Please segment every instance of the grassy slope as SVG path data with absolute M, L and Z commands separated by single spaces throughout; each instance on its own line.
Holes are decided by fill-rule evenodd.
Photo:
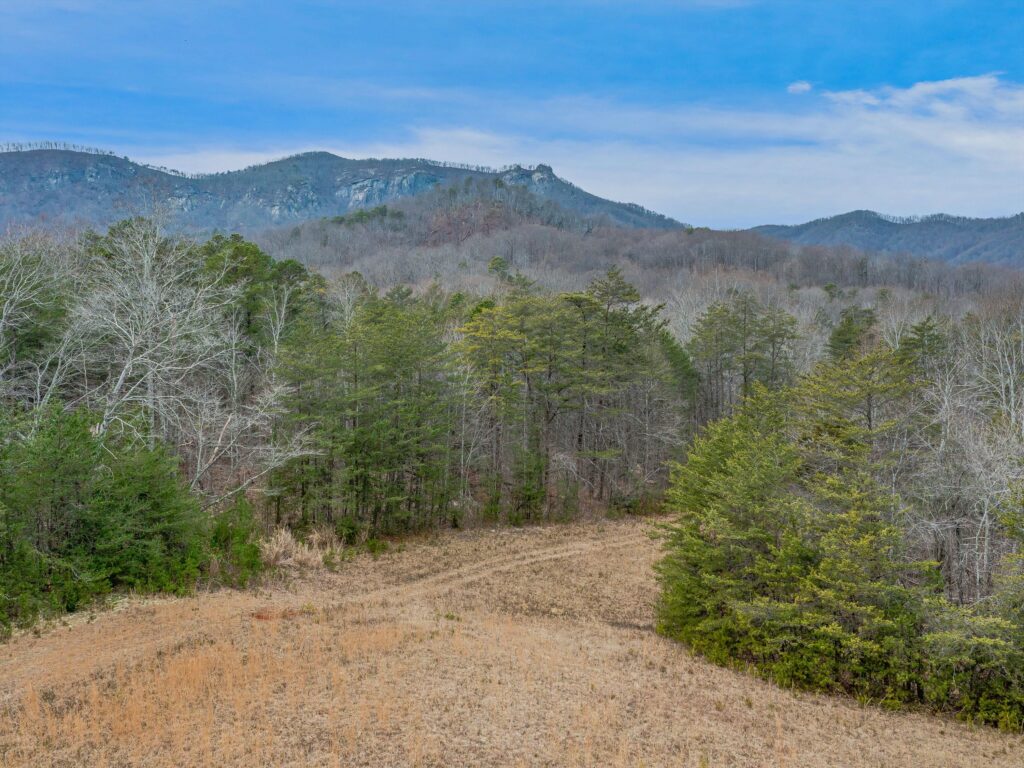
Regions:
M 658 589 L 649 568 L 659 553 L 643 521 L 464 533 L 416 543 L 376 561 L 361 556 L 334 574 L 318 572 L 262 592 L 219 592 L 182 600 L 164 599 L 130 602 L 120 610 L 19 638 L 0 650 L 0 763 L 12 766 L 99 765 L 320 765 L 867 766 L 1018 766 L 1024 739 L 922 715 L 887 713 L 846 700 L 791 693 L 691 657 L 683 648 L 652 633 L 651 616 Z

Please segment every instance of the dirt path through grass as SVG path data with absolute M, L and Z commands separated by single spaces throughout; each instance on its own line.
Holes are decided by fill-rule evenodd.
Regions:
M 190 598 L 140 601 L 0 646 L 0 765 L 21 766 L 790 766 L 920 766 L 957 768 L 1024 765 L 1024 739 L 928 716 L 887 713 L 846 700 L 785 692 L 750 677 L 707 664 L 653 633 L 652 607 L 658 591 L 650 568 L 659 553 L 646 521 L 628 520 L 612 523 L 475 531 L 408 543 L 404 551 L 346 562 L 338 573 L 318 572 L 260 592 L 218 592 Z

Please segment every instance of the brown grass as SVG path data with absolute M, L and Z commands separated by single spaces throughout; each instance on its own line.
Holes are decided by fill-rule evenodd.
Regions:
M 339 573 L 314 572 L 267 592 L 218 592 L 183 600 L 150 601 L 14 641 L 0 650 L 0 765 L 11 766 L 727 766 L 1015 766 L 1022 765 L 1024 739 L 925 715 L 888 713 L 841 699 L 785 692 L 748 676 L 709 665 L 651 631 L 651 605 L 657 591 L 649 569 L 658 552 L 641 521 L 612 524 L 469 533 L 416 543 L 397 554 L 345 563 Z
M 327 557 L 332 556 L 336 558 L 341 556 L 343 550 L 339 542 L 330 532 L 314 530 L 306 541 L 298 541 L 286 527 L 274 530 L 268 537 L 261 542 L 261 553 L 263 561 L 274 568 L 282 569 L 322 567 Z

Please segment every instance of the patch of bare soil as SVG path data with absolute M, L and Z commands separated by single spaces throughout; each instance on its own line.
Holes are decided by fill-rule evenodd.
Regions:
M 1024 765 L 1024 739 L 927 715 L 888 713 L 847 699 L 794 694 L 745 675 L 710 665 L 652 631 L 657 586 L 650 567 L 659 555 L 647 521 L 626 522 L 470 532 L 415 542 L 376 561 L 362 556 L 335 573 L 318 572 L 263 591 L 207 593 L 188 599 L 145 600 L 0 645 L 0 765 L 16 766 L 457 766 L 919 766 L 956 768 Z

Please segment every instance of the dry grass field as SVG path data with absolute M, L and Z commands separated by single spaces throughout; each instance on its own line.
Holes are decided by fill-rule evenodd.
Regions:
M 652 632 L 652 605 L 658 591 L 650 569 L 659 552 L 643 520 L 466 533 L 413 542 L 375 561 L 363 555 L 333 573 L 313 571 L 263 591 L 219 591 L 190 598 L 128 601 L 119 608 L 19 637 L 0 648 L 0 765 L 9 766 L 664 766 L 842 766 L 954 768 L 1024 766 L 1024 739 L 925 715 L 888 713 L 845 699 L 795 694 L 702 661 Z

